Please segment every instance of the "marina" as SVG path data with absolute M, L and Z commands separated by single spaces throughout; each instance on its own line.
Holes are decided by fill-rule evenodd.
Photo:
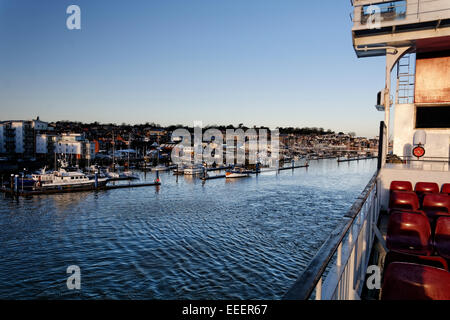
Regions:
M 342 300 L 378 301 L 395 300 L 450 300 L 450 0 L 361 0 L 320 2 L 278 1 L 149 1 L 119 2 L 106 6 L 90 0 L 74 4 L 37 4 L 31 0 L 6 0 L 0 7 L 0 189 L 0 300 L 150 300 L 153 305 L 164 299 L 163 310 L 149 309 L 175 319 L 208 317 L 286 319 L 273 308 L 290 299 L 296 318 L 304 305 L 319 309 L 318 303 L 300 305 L 301 301 Z

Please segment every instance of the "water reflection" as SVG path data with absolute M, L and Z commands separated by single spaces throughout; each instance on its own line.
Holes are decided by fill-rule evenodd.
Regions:
M 17 201 L 10 198 L 1 198 L 0 217 L 0 298 L 46 298 L 201 299 L 279 299 L 306 266 L 329 233 L 365 186 L 376 169 L 376 160 L 369 160 L 337 164 L 336 160 L 311 161 L 309 168 L 264 173 L 244 179 L 221 179 L 204 181 L 188 176 L 174 176 L 170 173 L 159 173 L 163 184 L 158 188 L 152 187 L 38 196 Z M 82 272 L 82 290 L 77 293 L 66 290 L 66 267 L 71 264 L 80 265 Z M 154 172 L 141 173 L 142 181 L 154 181 Z

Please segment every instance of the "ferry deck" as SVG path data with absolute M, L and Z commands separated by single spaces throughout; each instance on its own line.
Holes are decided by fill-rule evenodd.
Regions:
M 353 0 L 352 30 L 353 46 L 358 58 L 386 56 L 385 86 L 377 95 L 376 109 L 385 113 L 385 120 L 380 123 L 378 169 L 365 189 L 295 283 L 283 298 L 291 300 L 305 299 L 328 300 L 450 300 L 450 55 L 450 0 L 419 0 L 385 1 Z M 391 107 L 394 114 L 391 120 Z

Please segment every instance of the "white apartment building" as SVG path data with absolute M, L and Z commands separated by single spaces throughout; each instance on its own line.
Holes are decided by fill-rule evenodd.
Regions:
M 64 134 L 56 137 L 55 142 L 55 152 L 58 154 L 75 156 L 78 159 L 91 159 L 95 157 L 95 144 L 88 141 L 83 134 L 69 133 L 71 134 Z M 44 138 L 42 136 L 40 143 L 44 144 L 43 140 Z
M 0 122 L 0 153 L 9 155 L 16 154 L 26 157 L 32 157 L 34 153 L 34 136 L 35 132 L 34 127 L 34 121 L 12 120 L 10 121 L 6 121 Z M 39 124 L 40 127 L 44 124 Z
M 35 148 L 37 156 L 38 155 L 42 155 L 50 153 L 54 153 L 55 149 L 54 145 L 57 137 L 53 134 L 43 133 L 45 134 L 36 134 Z

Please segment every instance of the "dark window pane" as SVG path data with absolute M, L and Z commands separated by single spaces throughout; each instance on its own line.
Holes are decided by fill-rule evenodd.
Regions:
M 450 106 L 444 106 L 440 107 L 417 107 L 416 116 L 416 128 L 450 128 Z

